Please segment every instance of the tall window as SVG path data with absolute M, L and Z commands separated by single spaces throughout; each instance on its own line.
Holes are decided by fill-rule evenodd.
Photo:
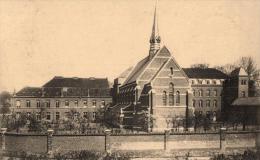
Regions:
M 173 83 L 170 83 L 169 88 L 169 105 L 172 106 L 174 105 L 174 87 Z
M 96 100 L 93 100 L 92 103 L 93 106 L 96 106 Z
M 210 107 L 210 100 L 207 100 L 206 103 L 206 107 Z
M 40 108 L 40 101 L 38 99 L 36 102 L 36 107 L 39 108 Z
M 173 67 L 170 67 L 170 70 L 172 76 L 173 74 Z
M 93 120 L 97 119 L 96 118 L 96 112 L 93 112 L 92 115 Z
M 69 105 L 69 101 L 67 99 L 65 102 L 65 106 L 68 107 Z
M 16 100 L 16 107 L 19 108 L 21 107 L 21 103 L 20 100 Z
M 59 108 L 60 104 L 60 101 L 58 100 L 56 100 L 56 108 Z
M 40 112 L 37 112 L 36 114 L 36 118 L 37 120 L 41 120 L 41 116 Z
M 245 91 L 242 91 L 241 94 L 242 97 L 246 97 L 246 95 Z
M 46 102 L 46 108 L 50 108 L 50 101 L 48 99 Z
M 59 120 L 60 118 L 60 112 L 56 112 L 56 120 Z
M 74 103 L 77 108 L 78 105 L 78 100 L 75 100 Z
M 102 100 L 101 105 L 104 106 L 105 106 L 105 102 L 106 101 Z
M 163 95 L 162 99 L 163 101 L 163 105 L 166 106 L 167 104 L 167 92 L 165 91 L 163 91 Z
M 30 100 L 26 100 L 26 105 L 27 107 L 31 107 L 31 105 Z
M 203 107 L 203 101 L 201 99 L 199 102 L 199 107 Z
M 217 94 L 217 90 L 214 90 L 213 92 L 213 96 L 215 96 L 216 98 Z
M 194 89 L 193 91 L 193 95 L 195 98 L 196 94 L 196 91 Z
M 210 84 L 210 81 L 208 80 L 205 82 L 208 84 Z
M 209 97 L 210 96 L 210 92 L 209 88 L 206 92 L 206 96 Z
M 46 119 L 49 120 L 51 119 L 51 115 L 50 112 L 47 112 L 46 115 Z
M 196 105 L 196 101 L 194 99 L 192 105 L 193 103 L 193 107 L 197 106 Z
M 247 83 L 247 81 L 245 80 L 241 80 L 241 85 L 246 85 Z
M 180 104 L 180 92 L 178 90 L 176 93 L 176 105 Z
M 217 100 L 214 100 L 213 103 L 213 107 L 217 107 Z
M 203 90 L 199 90 L 199 96 L 202 97 L 203 95 Z

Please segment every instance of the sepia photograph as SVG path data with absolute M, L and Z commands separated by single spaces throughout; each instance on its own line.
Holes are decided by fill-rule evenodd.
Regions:
M 260 160 L 260 0 L 0 0 L 0 160 Z

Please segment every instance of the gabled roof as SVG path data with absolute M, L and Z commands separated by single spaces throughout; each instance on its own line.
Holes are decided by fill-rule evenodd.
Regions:
M 132 70 L 134 67 L 135 66 L 132 66 L 128 68 L 119 75 L 118 78 L 126 78 Z
M 134 82 L 138 79 L 141 74 L 152 60 L 153 60 L 157 53 L 158 54 L 162 52 L 169 52 L 169 50 L 164 46 L 159 50 L 158 50 L 156 54 L 151 58 L 150 59 L 149 55 L 137 63 L 134 67 L 124 83 L 124 84 L 128 84 L 129 83 Z
M 235 69 L 231 72 L 230 76 L 231 75 L 232 77 L 237 76 L 248 76 L 248 75 L 242 67 L 240 67 Z
M 216 69 L 212 68 L 182 68 L 183 70 L 189 78 L 194 78 L 211 79 L 226 79 L 227 77 L 227 75 L 220 71 Z
M 22 89 L 14 95 L 19 96 L 27 96 L 34 97 L 38 97 L 42 95 L 42 89 L 38 87 L 26 87 Z
M 234 106 L 255 106 L 260 107 L 260 97 L 246 97 L 244 98 L 238 98 L 231 104 Z
M 50 80 L 50 81 L 43 85 L 43 87 L 47 88 L 48 87 L 56 87 L 58 88 L 63 87 L 67 87 L 84 88 L 109 88 L 109 83 L 107 78 L 76 78 L 78 77 L 70 78 L 58 77 L 54 77 L 54 78 Z

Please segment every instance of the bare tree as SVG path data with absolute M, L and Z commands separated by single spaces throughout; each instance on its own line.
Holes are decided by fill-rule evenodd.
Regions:
M 192 63 L 191 68 L 200 68 L 204 69 L 209 68 L 210 65 L 206 63 L 200 63 L 198 64 L 193 64 Z
M 260 71 L 257 67 L 257 65 L 253 58 L 249 56 L 250 57 L 242 57 L 238 60 L 237 64 L 238 66 L 243 68 L 251 78 L 251 76 L 255 79 L 257 79 L 259 77 Z
M 228 75 L 230 75 L 232 71 L 236 68 L 237 68 L 237 66 L 233 64 L 224 64 L 226 65 L 218 66 L 213 67 L 216 68 L 218 70 L 219 70 Z

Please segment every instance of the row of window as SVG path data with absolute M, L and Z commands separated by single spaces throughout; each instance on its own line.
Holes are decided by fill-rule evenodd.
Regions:
M 50 101 L 48 100 L 44 102 L 44 104 L 46 108 L 50 108 Z M 64 105 L 67 107 L 69 107 L 73 101 L 69 102 L 71 101 L 66 100 Z M 62 103 L 58 100 L 56 100 L 55 104 L 56 108 L 59 108 L 60 107 L 60 103 Z M 21 103 L 20 100 L 17 100 L 16 103 L 16 107 L 19 108 L 21 107 Z M 40 100 L 37 100 L 36 103 L 36 107 L 39 108 L 41 107 L 41 103 Z M 26 100 L 26 107 L 31 107 L 31 102 L 30 100 Z M 78 100 L 75 100 L 74 102 L 74 106 L 76 106 L 76 108 L 79 104 Z M 88 101 L 84 100 L 83 103 L 84 106 L 88 106 Z M 96 106 L 96 100 L 93 100 L 92 102 L 92 106 Z M 106 101 L 102 100 L 101 105 L 104 106 L 105 106 L 105 102 Z
M 83 118 L 90 118 L 89 115 L 91 115 L 91 117 L 94 121 L 96 118 L 96 112 L 83 112 Z M 46 118 L 47 120 L 51 120 L 51 112 L 46 112 Z M 60 112 L 56 112 L 55 115 L 55 119 L 58 120 L 60 119 Z M 41 120 L 41 116 L 40 113 L 36 113 L 36 118 L 37 120 Z M 74 118 L 79 117 L 79 113 L 77 111 L 74 115 Z M 26 113 L 27 115 L 28 118 L 31 114 L 31 112 L 28 112 Z M 21 112 L 16 112 L 17 116 L 20 116 Z M 68 116 L 69 114 L 69 112 L 65 112 L 65 115 Z
M 247 80 L 241 80 L 241 85 L 247 85 Z
M 176 91 L 176 95 L 175 96 L 177 97 L 174 97 L 173 90 L 170 90 L 169 94 L 167 96 L 167 92 L 165 91 L 163 91 L 162 102 L 163 100 L 163 105 L 166 106 L 167 106 L 167 102 L 169 102 L 169 105 L 172 106 L 175 104 L 175 105 L 179 105 L 180 103 L 180 92 L 178 91 Z M 169 96 L 169 101 L 167 100 L 168 98 Z
M 214 96 L 214 97 L 218 96 L 217 90 L 210 91 L 212 90 L 209 89 L 207 90 L 206 91 L 206 96 L 209 97 L 210 96 Z M 204 96 L 203 95 L 203 90 L 201 89 L 199 90 L 198 91 L 198 95 L 200 97 Z M 196 96 L 196 92 L 197 92 L 196 90 L 193 90 L 193 96 Z
M 199 101 L 193 100 L 193 107 L 194 107 L 198 104 L 199 107 L 204 107 L 204 105 L 207 107 L 211 107 L 211 101 L 210 100 L 206 100 L 204 103 L 203 100 L 197 100 Z M 212 106 L 215 107 L 217 107 L 217 100 L 213 100 Z
M 216 85 L 217 83 L 217 81 L 215 80 L 210 81 L 212 80 L 196 80 L 198 81 L 194 80 L 191 80 L 191 83 L 194 84 L 208 84 L 208 85 L 212 84 Z

